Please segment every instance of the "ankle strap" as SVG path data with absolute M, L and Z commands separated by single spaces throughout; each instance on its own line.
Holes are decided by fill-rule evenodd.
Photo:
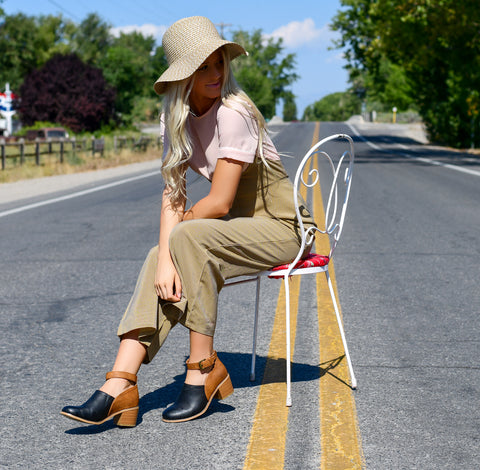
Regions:
M 203 372 L 212 367 L 213 367 L 217 358 L 217 354 L 215 350 L 212 355 L 208 358 L 207 358 L 195 363 L 190 363 L 187 359 L 186 365 L 188 370 L 199 370 Z
M 134 384 L 138 383 L 137 382 L 137 376 L 134 374 L 126 372 L 116 371 L 111 371 L 106 374 L 106 380 L 108 380 L 112 378 L 120 378 L 128 380 Z

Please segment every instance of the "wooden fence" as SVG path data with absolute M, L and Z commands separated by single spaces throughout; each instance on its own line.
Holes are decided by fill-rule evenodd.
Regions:
M 35 158 L 35 165 L 41 165 L 41 155 L 58 155 L 59 162 L 63 163 L 67 152 L 75 155 L 78 151 L 85 153 L 90 151 L 93 157 L 97 153 L 103 157 L 105 150 L 105 137 L 88 139 L 85 137 L 79 140 L 74 137 L 67 139 L 62 138 L 42 140 L 28 141 L 22 138 L 15 142 L 7 141 L 4 139 L 0 138 L 0 155 L 2 170 L 5 170 L 7 159 L 16 159 L 16 163 L 23 165 L 27 158 Z M 150 145 L 156 145 L 159 149 L 161 146 L 161 141 L 159 137 L 155 138 L 144 135 L 138 137 L 113 136 L 113 151 L 116 153 L 123 149 L 129 148 L 135 151 L 141 151 L 145 152 Z

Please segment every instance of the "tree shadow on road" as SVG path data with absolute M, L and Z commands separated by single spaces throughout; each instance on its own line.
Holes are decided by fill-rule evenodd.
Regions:
M 368 152 L 362 151 L 357 154 L 355 160 L 355 164 L 370 163 L 405 163 L 413 165 L 420 165 L 427 166 L 432 164 L 418 160 L 413 160 L 406 157 L 406 151 L 412 158 L 419 157 L 434 160 L 447 164 L 452 164 L 458 166 L 466 166 L 474 168 L 480 166 L 480 156 L 465 150 L 460 150 L 433 144 L 424 144 L 411 138 L 385 134 L 377 134 L 373 135 L 364 135 L 364 138 L 357 136 L 351 136 L 356 145 L 365 143 L 365 138 L 372 144 L 379 146 L 378 148 L 368 148 Z

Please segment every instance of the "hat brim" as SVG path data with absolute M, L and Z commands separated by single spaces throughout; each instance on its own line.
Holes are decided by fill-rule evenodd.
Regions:
M 195 72 L 209 56 L 219 48 L 224 47 L 231 61 L 240 55 L 248 55 L 245 49 L 239 44 L 229 41 L 220 39 L 213 43 L 207 49 L 203 45 L 201 52 L 193 50 L 191 54 L 187 55 L 171 64 L 168 68 L 157 80 L 154 85 L 155 92 L 160 95 L 165 93 L 169 83 L 180 81 L 191 77 Z

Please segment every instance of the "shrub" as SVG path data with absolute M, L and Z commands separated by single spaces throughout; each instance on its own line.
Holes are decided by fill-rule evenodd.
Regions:
M 103 123 L 107 123 L 113 118 L 115 94 L 114 90 L 108 86 L 100 69 L 85 64 L 74 54 L 67 55 L 56 55 L 40 68 L 35 70 L 27 76 L 20 90 L 20 101 L 19 112 L 23 121 L 27 125 L 32 125 L 37 121 L 47 121 L 60 123 L 76 132 L 87 131 L 91 132 L 100 128 Z

